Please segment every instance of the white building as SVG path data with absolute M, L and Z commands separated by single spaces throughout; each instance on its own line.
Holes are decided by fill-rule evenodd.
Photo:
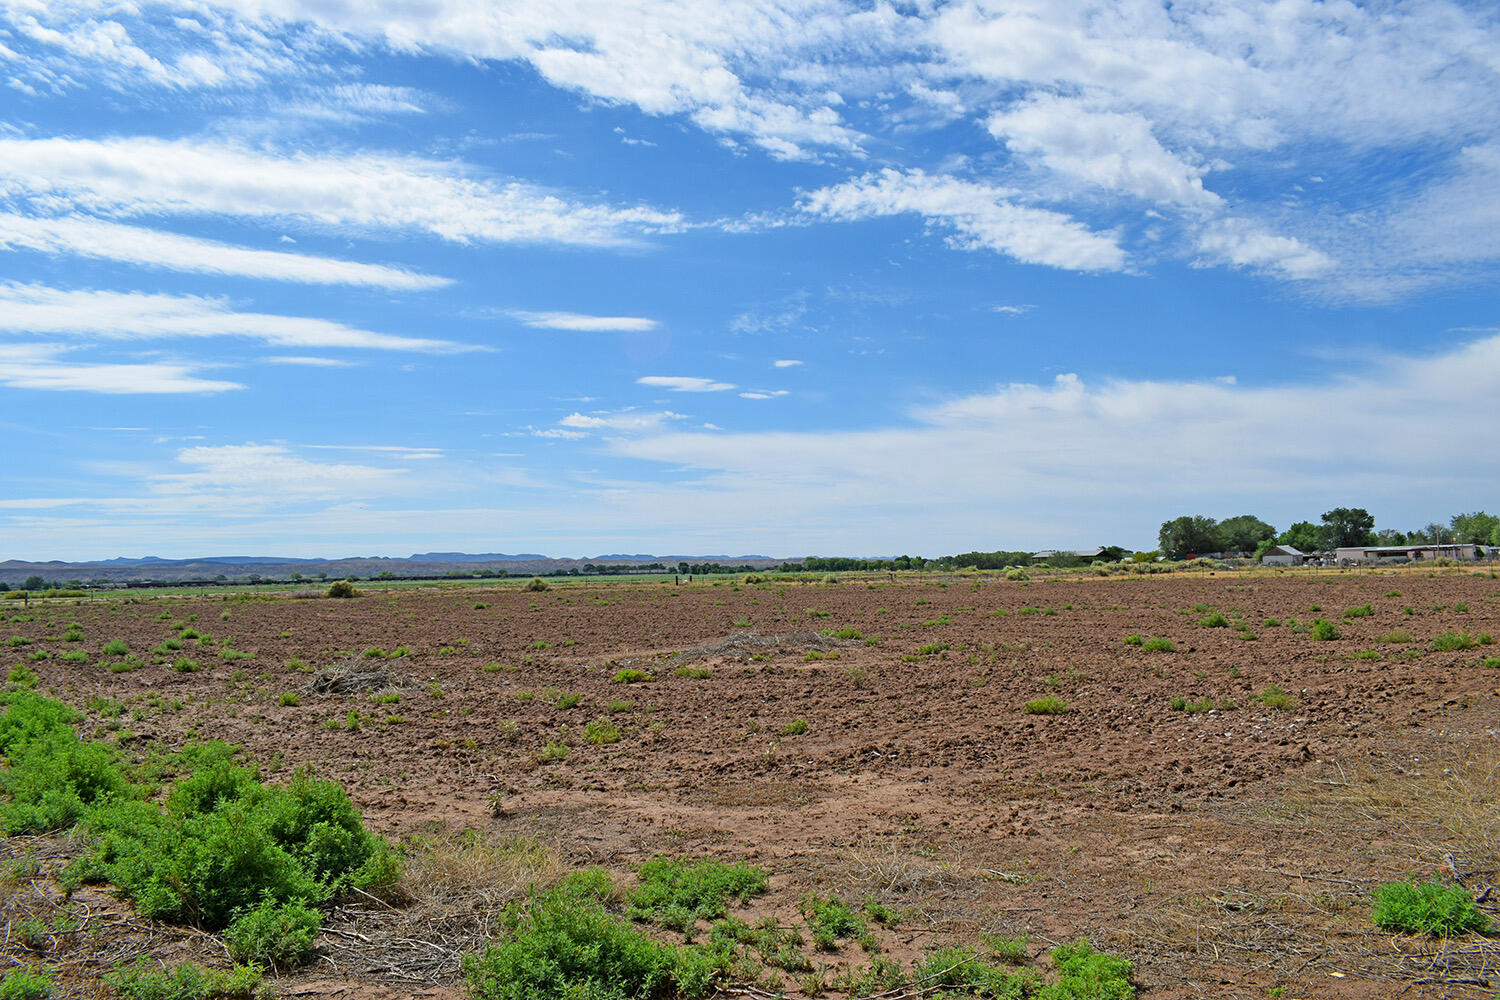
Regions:
M 1338 547 L 1334 553 L 1334 559 L 1339 565 L 1397 563 L 1430 561 L 1442 558 L 1471 561 L 1480 558 L 1476 545 L 1469 543 L 1440 545 L 1366 546 Z

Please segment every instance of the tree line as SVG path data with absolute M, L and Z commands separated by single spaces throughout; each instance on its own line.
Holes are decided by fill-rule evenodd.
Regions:
M 1454 514 L 1445 525 L 1434 522 L 1412 530 L 1376 529 L 1374 517 L 1364 508 L 1337 507 L 1321 514 L 1321 523 L 1298 521 L 1279 533 L 1272 525 L 1253 515 L 1245 514 L 1219 521 L 1203 515 L 1184 515 L 1163 523 L 1157 537 L 1161 553 L 1174 559 L 1211 553 L 1254 553 L 1257 560 L 1275 545 L 1289 545 L 1303 552 L 1324 551 L 1341 547 L 1468 544 L 1500 546 L 1500 517 L 1482 511 Z

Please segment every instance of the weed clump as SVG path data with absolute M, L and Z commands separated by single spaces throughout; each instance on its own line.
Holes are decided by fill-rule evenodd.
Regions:
M 360 596 L 359 591 L 348 580 L 340 580 L 331 584 L 326 594 L 327 598 L 342 599 L 350 599 Z
M 706 991 L 712 971 L 683 949 L 657 942 L 608 911 L 596 896 L 567 885 L 508 907 L 502 921 L 507 936 L 479 954 L 466 957 L 462 966 L 471 996 L 481 1000 L 644 1000 L 680 993 L 697 997 Z
M 1372 919 L 1376 926 L 1384 930 L 1444 937 L 1489 930 L 1489 917 L 1477 909 L 1472 894 L 1460 885 L 1446 885 L 1434 879 L 1425 882 L 1407 881 L 1386 883 L 1374 890 Z
M 1061 715 L 1070 712 L 1069 704 L 1063 699 L 1055 695 L 1046 695 L 1039 698 L 1027 701 L 1024 706 L 1025 713 L 1035 715 Z
M 126 966 L 106 975 L 104 981 L 126 1000 L 251 1000 L 256 994 L 262 978 L 261 970 L 254 966 L 239 966 L 228 972 L 206 969 L 191 963 L 184 963 L 169 971 L 142 957 L 132 966 Z
M 544 580 L 539 577 L 533 577 L 524 584 L 521 588 L 523 592 L 545 592 L 551 589 L 550 585 Z
M 698 920 L 713 920 L 726 915 L 728 900 L 733 897 L 744 903 L 765 891 L 768 884 L 767 874 L 761 869 L 744 863 L 729 864 L 712 859 L 689 861 L 658 857 L 640 866 L 640 885 L 627 896 L 627 916 L 682 932 L 690 939 Z
M 1341 632 L 1333 622 L 1323 618 L 1316 618 L 1309 624 L 1309 630 L 1313 639 L 1319 641 L 1333 641 L 1341 638 Z
M 1142 645 L 1143 650 L 1150 652 L 1176 652 L 1177 648 L 1174 643 L 1167 639 L 1158 637 L 1145 640 Z

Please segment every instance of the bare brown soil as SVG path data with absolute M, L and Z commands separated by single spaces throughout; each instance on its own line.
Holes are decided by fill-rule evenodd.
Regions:
M 1368 890 L 1407 872 L 1445 868 L 1481 891 L 1492 879 L 1500 672 L 1481 663 L 1500 646 L 1437 653 L 1431 641 L 1443 631 L 1500 634 L 1500 580 L 1468 573 L 1289 572 L 1007 582 L 990 576 L 808 584 L 565 585 L 537 595 L 506 587 L 390 591 L 347 600 L 165 598 L 58 606 L 49 617 L 0 624 L 33 644 L 3 648 L 7 668 L 23 661 L 41 675 L 41 688 L 91 713 L 86 729 L 121 739 L 137 753 L 213 737 L 244 744 L 274 778 L 305 762 L 344 784 L 373 827 L 393 837 L 463 830 L 538 838 L 568 864 L 600 864 L 623 878 L 654 854 L 752 859 L 773 875 L 762 909 L 792 918 L 805 891 L 874 898 L 908 914 L 881 942 L 897 958 L 988 932 L 1030 936 L 1033 954 L 1082 935 L 1135 961 L 1143 997 L 1267 996 L 1350 998 L 1487 995 L 1489 945 L 1470 955 L 1372 929 Z M 329 936 L 323 961 L 281 983 L 286 995 L 461 996 L 456 976 L 406 967 L 352 937 Z M 218 643 L 152 656 L 151 649 L 187 625 L 254 657 L 225 661 Z M 122 638 L 143 665 L 113 674 L 100 648 Z M 1333 620 L 1343 637 L 1321 642 L 1285 621 Z M 623 738 L 600 746 L 584 738 L 587 723 L 609 717 Z M 1064 715 L 1028 715 L 1025 702 L 1051 693 L 1068 702 Z M 1287 690 L 1295 704 L 1277 711 L 1254 701 L 1271 684 Z M 1123 642 L 1130 634 L 1171 639 L 1177 652 L 1153 652 Z M 173 948 L 192 935 L 165 931 L 138 949 Z M 1174 710 L 1172 697 L 1215 700 L 1212 712 Z M 865 960 L 853 944 L 822 959 L 832 964 Z M 364 934 L 357 913 L 336 915 L 343 934 Z M 569 747 L 562 760 L 538 761 L 548 742 Z M 97 893 L 89 905 L 122 913 L 129 907 Z M 77 621 L 85 641 L 63 642 L 63 623 Z M 185 655 L 204 669 L 178 673 L 167 664 Z M 88 664 L 63 663 L 56 654 L 81 647 Z M 331 669 L 366 682 L 338 691 Z M 651 680 L 616 682 L 620 669 L 644 671 Z M 404 646 L 412 652 L 389 659 L 364 654 Z M 1374 614 L 1345 620 L 1342 612 L 1368 603 Z M 105 946 L 78 941 L 71 961 Z M 1215 609 L 1232 627 L 1200 624 Z M 1412 642 L 1380 642 L 1397 629 Z

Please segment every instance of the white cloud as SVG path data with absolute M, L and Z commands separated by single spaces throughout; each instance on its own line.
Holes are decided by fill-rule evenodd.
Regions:
M 0 138 L 0 194 L 24 200 L 43 212 L 83 211 L 112 216 L 171 215 L 218 215 L 357 230 L 424 232 L 455 242 L 534 242 L 600 246 L 631 244 L 647 234 L 678 231 L 685 224 L 678 213 L 646 207 L 616 207 L 571 200 L 536 185 L 487 177 L 465 164 L 374 153 L 340 155 L 274 154 L 207 139 L 167 140 L 140 137 L 105 140 Z
M 0 284 L 0 332 L 83 335 L 105 339 L 135 339 L 177 337 L 243 336 L 280 346 L 353 348 L 435 352 L 461 351 L 474 349 L 449 341 L 395 336 L 367 331 L 322 319 L 233 311 L 224 300 L 189 296 L 99 291 L 67 291 L 39 285 Z
M 1203 167 L 1165 149 L 1153 134 L 1151 122 L 1142 114 L 1101 111 L 1091 108 L 1086 100 L 1037 95 L 989 118 L 988 129 L 1014 153 L 1033 160 L 1068 181 L 1131 195 L 1148 201 L 1201 209 L 1218 209 L 1221 198 L 1202 186 Z
M 424 290 L 448 286 L 452 280 L 397 268 L 300 254 L 252 249 L 172 233 L 78 216 L 36 218 L 0 212 L 0 248 L 32 250 L 52 254 L 68 254 L 196 273 L 242 276 L 303 283 L 363 285 L 397 290 Z
M 931 222 L 956 231 L 948 242 L 961 249 L 989 249 L 1023 262 L 1084 271 L 1123 270 L 1127 259 L 1114 234 L 1098 234 L 1065 214 L 1015 204 L 1010 200 L 1018 191 L 950 177 L 931 175 L 919 170 L 901 172 L 889 168 L 807 194 L 801 203 L 804 211 L 835 220 L 853 221 L 914 212 Z
M 340 367 L 352 367 L 354 363 L 344 360 L 313 356 L 268 356 L 260 359 L 267 363 L 282 365 L 331 368 Z
M 508 313 L 528 327 L 586 332 L 609 331 L 639 332 L 655 329 L 659 324 L 656 320 L 639 317 L 611 316 L 599 316 L 565 312 L 536 312 L 515 310 Z
M 295 455 L 285 445 L 248 443 L 242 445 L 200 446 L 181 449 L 175 459 L 191 471 L 152 474 L 147 481 L 153 493 L 170 496 L 205 496 L 226 495 L 239 500 L 242 494 L 258 497 L 276 496 L 280 504 L 317 499 L 346 501 L 364 496 L 389 494 L 409 469 L 313 462 Z
M 1035 304 L 1028 304 L 1012 305 L 1011 304 L 994 306 L 992 311 L 1008 317 L 1013 317 L 1023 315 L 1035 309 Z
M 680 392 L 714 392 L 731 390 L 737 387 L 733 384 L 702 377 L 676 376 L 644 376 L 636 380 L 638 384 Z
M 789 394 L 789 390 L 758 390 L 738 393 L 741 398 L 757 400 L 766 400 L 781 397 Z
M 612 442 L 614 453 L 671 467 L 723 524 L 749 517 L 745 531 L 776 535 L 778 522 L 805 524 L 814 538 L 837 537 L 868 552 L 871 538 L 910 537 L 910 468 L 951 486 L 922 502 L 922 521 L 944 525 L 922 533 L 938 546 L 1045 542 L 1036 524 L 1055 530 L 1088 526 L 1128 544 L 1148 544 L 1155 525 L 1178 511 L 1254 509 L 1289 520 L 1355 495 L 1372 511 L 1387 506 L 1448 509 L 1475 502 L 1500 475 L 1500 460 L 1476 437 L 1452 429 L 1487 427 L 1493 421 L 1484 394 L 1465 391 L 1477 372 L 1500 371 L 1500 336 L 1490 336 L 1431 357 L 1387 357 L 1356 371 L 1332 371 L 1316 382 L 1247 387 L 1213 378 L 1187 382 L 1110 380 L 1094 386 L 1068 374 L 1045 386 L 1017 384 L 915 410 L 906 425 L 868 430 L 703 434 L 679 431 Z M 654 499 L 647 491 L 635 513 L 645 517 Z M 1422 455 L 1422 475 L 1412 475 L 1411 456 Z M 1359 447 L 1329 447 L 1329 442 L 1359 442 Z
M 1320 277 L 1334 269 L 1336 263 L 1328 255 L 1292 237 L 1278 236 L 1261 231 L 1252 223 L 1245 219 L 1227 218 L 1206 226 L 1198 236 L 1197 248 L 1214 263 L 1226 262 L 1232 266 L 1268 269 L 1287 279 L 1302 280 Z
M 61 358 L 67 351 L 66 346 L 43 344 L 0 344 L 0 384 L 10 388 L 52 391 L 77 391 L 116 395 L 213 393 L 243 388 L 238 382 L 200 378 L 192 365 L 163 362 L 141 363 L 109 363 L 68 361 Z
M 773 366 L 777 368 L 787 368 L 801 366 L 805 363 L 801 360 L 789 359 L 781 359 L 773 361 Z
M 671 411 L 649 412 L 625 411 L 585 414 L 574 412 L 558 422 L 563 427 L 579 430 L 624 433 L 639 433 L 659 431 L 670 422 L 685 419 L 687 415 Z

